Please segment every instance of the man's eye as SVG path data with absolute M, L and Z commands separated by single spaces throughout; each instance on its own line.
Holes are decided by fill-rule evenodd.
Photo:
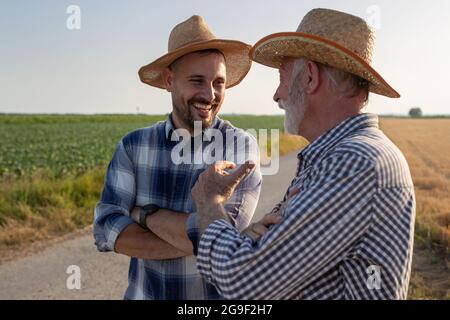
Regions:
M 202 82 L 201 80 L 197 79 L 193 79 L 191 80 L 190 81 L 190 82 L 198 84 Z

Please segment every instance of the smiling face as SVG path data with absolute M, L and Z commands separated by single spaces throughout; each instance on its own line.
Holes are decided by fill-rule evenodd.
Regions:
M 203 129 L 211 126 L 214 118 L 219 111 L 224 100 L 226 79 L 226 69 L 224 56 L 220 52 L 210 51 L 203 52 L 195 52 L 184 56 L 173 63 L 170 68 L 166 70 L 163 77 L 168 91 L 171 92 L 173 108 L 172 118 L 176 128 L 182 128 L 192 131 L 194 127 L 194 121 L 201 121 Z

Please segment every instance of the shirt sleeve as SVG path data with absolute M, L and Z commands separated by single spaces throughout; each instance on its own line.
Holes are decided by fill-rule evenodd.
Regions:
M 247 237 L 243 236 L 229 223 L 224 220 L 218 220 L 209 226 L 200 239 L 197 260 L 197 266 L 200 274 L 217 287 L 220 294 L 227 299 L 273 299 L 290 296 L 338 264 L 352 244 L 368 229 L 371 218 L 370 201 L 376 191 L 376 182 L 375 171 L 371 162 L 353 153 L 334 154 L 311 169 L 310 178 L 306 180 L 299 193 L 289 200 L 283 219 L 280 223 L 271 227 L 268 232 L 256 243 Z
M 108 167 L 105 178 L 104 185 L 100 200 L 95 207 L 94 214 L 93 232 L 96 245 L 99 251 L 114 251 L 115 241 L 122 230 L 134 221 L 129 217 L 131 208 L 135 205 L 135 180 L 134 167 L 125 147 L 123 139 L 118 145 L 111 161 Z

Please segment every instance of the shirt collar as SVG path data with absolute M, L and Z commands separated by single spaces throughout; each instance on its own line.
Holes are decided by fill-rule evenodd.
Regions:
M 170 113 L 166 119 L 165 126 L 165 136 L 167 140 L 171 140 L 172 134 L 176 129 L 174 126 L 172 118 L 172 113 Z M 205 131 L 212 128 L 216 129 L 219 128 L 221 120 L 218 116 L 215 116 L 215 117 L 210 127 L 207 128 L 202 130 L 204 132 L 202 133 L 203 135 Z
M 172 133 L 175 129 L 173 123 L 171 114 L 170 113 L 166 119 L 165 126 L 165 135 L 166 139 L 170 140 Z
M 335 127 L 323 134 L 300 152 L 297 157 L 308 163 L 313 163 L 319 159 L 324 153 L 343 139 L 360 130 L 370 127 L 378 128 L 378 115 L 367 113 L 362 113 L 345 120 Z

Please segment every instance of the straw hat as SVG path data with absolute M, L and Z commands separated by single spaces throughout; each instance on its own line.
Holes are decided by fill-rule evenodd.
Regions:
M 155 87 L 166 89 L 162 77 L 162 71 L 176 60 L 185 55 L 197 51 L 209 49 L 216 49 L 220 51 L 224 54 L 226 62 L 226 73 L 227 75 L 226 88 L 232 87 L 240 83 L 249 71 L 251 66 L 251 61 L 249 57 L 249 53 L 251 46 L 239 41 L 217 39 L 211 31 L 202 17 L 195 15 L 174 27 L 170 35 L 168 43 L 168 53 L 156 60 L 140 69 L 139 74 L 141 81 Z
M 399 98 L 400 96 L 371 66 L 372 54 L 374 43 L 374 32 L 363 19 L 346 13 L 327 9 L 313 9 L 303 18 L 296 32 L 286 32 L 271 34 L 258 41 L 253 47 L 250 53 L 252 60 L 270 67 L 279 68 L 283 57 L 303 58 L 325 64 L 358 76 L 369 81 L 369 91 L 392 98 Z

